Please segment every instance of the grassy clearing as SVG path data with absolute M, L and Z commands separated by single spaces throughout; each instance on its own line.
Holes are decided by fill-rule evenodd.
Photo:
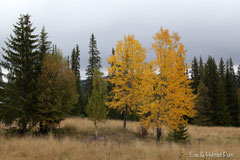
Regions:
M 86 119 L 74 118 L 69 118 L 61 123 L 61 129 L 56 131 L 55 135 L 50 135 L 46 137 L 42 137 L 30 136 L 5 138 L 3 129 L 7 127 L 1 124 L 0 125 L 0 159 L 3 160 L 79 160 L 83 159 L 86 160 L 149 160 L 181 160 L 196 159 L 189 156 L 190 152 L 199 154 L 202 151 L 205 155 L 205 152 L 211 152 L 220 153 L 224 152 L 233 153 L 234 158 L 212 158 L 208 157 L 204 159 L 240 159 L 240 128 L 228 127 L 209 127 L 189 126 L 189 131 L 191 138 L 189 144 L 176 144 L 167 142 L 166 137 L 167 134 L 165 130 L 164 132 L 161 143 L 157 145 L 155 141 L 155 131 L 150 129 L 149 134 L 146 138 L 142 138 L 139 130 L 139 126 L 137 122 L 127 122 L 127 130 L 122 130 L 122 121 L 110 120 L 106 121 L 106 123 L 100 125 L 99 130 L 100 139 L 96 141 L 94 138 L 94 127 L 92 122 Z M 205 158 L 196 158 L 200 160 Z

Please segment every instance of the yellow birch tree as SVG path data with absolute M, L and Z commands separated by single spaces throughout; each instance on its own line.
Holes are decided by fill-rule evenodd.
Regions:
M 154 39 L 154 43 L 152 44 L 152 48 L 155 52 L 156 56 L 156 59 L 150 63 L 145 69 L 141 84 L 142 90 L 140 93 L 142 102 L 138 109 L 138 113 L 142 118 L 140 122 L 146 126 L 156 128 L 157 132 L 157 141 L 159 141 L 161 136 L 161 131 L 162 127 L 166 127 L 168 129 L 177 129 L 180 124 L 187 124 L 187 120 L 186 117 L 191 117 L 195 114 L 194 107 L 194 101 L 196 97 L 193 93 L 193 91 L 190 86 L 191 80 L 188 79 L 188 74 L 186 74 L 189 67 L 185 62 L 186 50 L 184 49 L 184 45 L 180 42 L 180 38 L 176 32 L 169 34 L 169 30 L 161 28 L 160 31 L 155 34 Z
M 119 40 L 116 46 L 115 54 L 110 56 L 108 63 L 112 65 L 108 68 L 108 72 L 109 76 L 108 80 L 112 85 L 112 89 L 109 95 L 111 96 L 107 99 L 112 99 L 105 104 L 110 108 L 118 109 L 124 116 L 124 120 L 123 127 L 126 128 L 126 123 L 127 117 L 131 111 L 135 111 L 137 102 L 137 98 L 135 96 L 136 89 L 140 82 L 142 75 L 143 63 L 146 57 L 146 50 L 142 46 L 139 41 L 135 39 L 134 35 L 129 35 L 124 37 L 124 40 Z

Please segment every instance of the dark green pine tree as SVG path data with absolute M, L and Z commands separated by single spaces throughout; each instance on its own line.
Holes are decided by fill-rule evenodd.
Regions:
M 178 127 L 178 129 L 175 129 L 169 132 L 168 135 L 168 139 L 169 141 L 173 141 L 179 143 L 185 143 L 189 141 L 189 137 L 190 137 L 188 133 L 188 130 L 186 126 L 182 124 L 181 123 Z
M 76 50 L 77 49 L 73 48 L 71 56 L 71 62 L 70 60 L 71 64 L 71 69 L 74 71 L 76 65 L 75 64 L 76 62 L 75 58 L 76 60 L 75 56 L 76 58 Z
M 49 54 L 51 51 L 51 47 L 52 49 L 51 45 L 51 41 L 46 40 L 48 39 L 48 34 L 45 30 L 45 27 L 43 27 L 40 34 L 39 39 L 39 49 L 40 55 L 39 53 L 40 58 L 39 58 L 42 63 L 43 58 L 45 54 Z
M 3 82 L 3 75 L 2 70 L 0 65 L 0 84 L 4 83 Z M 1 86 L 2 86 L 2 85 L 1 84 Z M 0 86 L 0 88 L 1 88 L 1 87 Z
M 197 113 L 195 117 L 194 118 L 194 123 L 198 125 L 211 125 L 211 120 L 210 118 L 213 113 L 209 111 L 211 111 L 211 103 L 210 99 L 208 95 L 208 89 L 205 85 L 203 81 L 201 80 L 198 87 L 197 99 L 196 108 Z
M 226 80 L 225 84 L 226 100 L 226 105 L 228 106 L 228 110 L 232 119 L 231 120 L 231 125 L 236 126 L 240 125 L 239 124 L 239 110 L 237 94 L 237 90 L 238 90 L 236 81 L 236 77 L 234 72 L 232 59 L 231 58 L 227 60 L 226 67 Z
M 226 71 L 224 62 L 222 58 L 221 58 L 219 63 L 218 72 L 221 80 L 222 78 L 223 82 L 225 80 L 226 72 L 224 71 Z
M 101 67 L 101 59 L 99 55 L 100 53 L 97 48 L 97 44 L 94 34 L 92 34 L 90 38 L 89 49 L 89 65 L 88 65 L 86 70 L 87 84 L 87 93 L 88 95 L 92 93 L 91 92 L 93 88 L 93 71 L 95 67 L 96 69 L 96 67 L 100 69 Z
M 44 57 L 46 54 L 50 54 L 51 52 L 51 42 L 47 40 L 48 38 L 48 34 L 45 30 L 45 27 L 43 26 L 42 30 L 41 30 L 38 42 L 38 50 L 39 54 L 37 70 L 39 76 L 41 73 L 41 69 L 43 62 Z M 43 130 L 43 125 L 41 121 L 40 123 L 40 132 L 44 131 Z M 38 92 L 37 95 L 38 98 L 40 92 Z M 40 91 L 39 88 L 38 91 Z
M 226 71 L 225 65 L 223 60 L 221 57 L 218 68 L 219 80 L 218 89 L 219 87 L 219 92 L 216 92 L 220 95 L 217 95 L 224 98 L 220 99 L 220 101 L 216 102 L 219 106 L 222 106 L 222 107 L 223 108 L 219 107 L 220 109 L 218 114 L 219 114 L 220 117 L 222 113 L 222 118 L 220 122 L 219 120 L 219 125 L 223 125 L 226 126 L 230 125 L 231 118 L 227 108 L 229 107 L 227 106 L 226 101 L 227 99 L 226 94 L 224 87 L 225 83 Z M 225 110 L 225 114 L 224 112 L 223 110 Z M 223 107 L 222 104 L 223 104 L 224 104 Z
M 50 53 L 51 51 L 51 42 L 47 40 L 48 38 L 48 34 L 45 30 L 45 27 L 43 27 L 40 33 L 39 39 L 38 42 L 38 50 L 39 54 L 37 70 L 38 74 L 40 74 L 42 63 L 43 59 L 45 55 Z
M 239 63 L 237 74 L 237 87 L 240 88 L 240 65 Z
M 197 88 L 199 84 L 200 80 L 199 69 L 199 65 L 196 57 L 195 56 L 192 62 L 191 69 L 191 77 L 193 82 L 192 83 L 192 87 L 194 90 L 195 95 L 197 92 Z
M 52 48 L 51 54 L 55 55 L 58 51 L 59 53 L 59 49 L 58 49 L 56 44 L 54 44 L 53 43 Z
M 4 92 L 8 97 L 4 99 L 5 110 L 4 114 L 12 116 L 5 116 L 5 120 L 9 122 L 17 121 L 21 131 L 21 133 L 25 133 L 27 129 L 28 123 L 31 127 L 36 121 L 35 117 L 36 97 L 36 85 L 37 73 L 36 69 L 38 64 L 37 64 L 39 56 L 37 50 L 38 46 L 37 43 L 38 39 L 37 38 L 38 36 L 33 34 L 35 28 L 32 27 L 32 23 L 30 21 L 30 15 L 21 15 L 16 25 L 14 25 L 14 35 L 10 35 L 10 37 L 5 43 L 7 47 L 2 49 L 5 53 L 1 62 L 2 66 L 9 71 L 7 76 L 8 80 L 8 84 L 4 88 Z
M 201 56 L 200 55 L 199 64 L 199 75 L 200 79 L 202 79 L 204 70 L 204 66 L 203 61 Z
M 3 101 L 4 95 L 4 91 L 3 89 L 4 85 L 3 80 L 2 76 L 3 78 L 3 74 L 0 66 L 0 121 L 3 121 L 4 117 L 3 119 L 4 108 L 3 103 L 4 99 Z
M 69 70 L 71 68 L 70 65 L 71 67 L 70 60 L 69 56 L 68 55 L 67 57 L 67 61 Z
M 214 113 L 213 113 L 215 116 L 215 125 L 225 126 L 229 126 L 231 122 L 231 117 L 228 111 L 228 107 L 226 103 L 227 98 L 226 95 L 224 87 L 224 79 L 223 81 L 220 77 L 218 84 L 217 90 L 216 91 L 217 101 L 214 103 L 216 103 L 216 107 L 217 107 Z
M 3 78 L 3 74 L 0 66 L 0 121 L 2 121 L 3 117 L 2 118 L 3 108 L 3 103 L 2 105 L 4 95 L 3 92 L 3 80 L 2 76 Z
M 238 76 L 237 76 L 237 96 L 239 97 L 237 99 L 238 99 L 238 107 L 240 108 L 240 65 L 239 64 L 238 71 L 237 71 Z M 240 113 L 239 113 L 239 117 L 240 117 Z M 240 120 L 239 120 L 240 121 Z M 239 122 L 240 123 L 240 122 Z
M 79 116 L 79 115 L 84 113 L 84 110 L 81 102 L 82 102 L 81 84 L 80 67 L 81 67 L 80 64 L 80 52 L 79 47 L 77 44 L 75 48 L 73 48 L 73 49 L 71 57 L 71 68 L 74 73 L 75 76 L 77 80 L 76 80 L 78 93 L 80 96 L 79 95 L 79 100 L 77 104 L 74 107 L 72 111 L 72 115 Z
M 211 115 L 209 115 L 210 120 L 213 123 L 208 125 L 226 125 L 222 123 L 229 120 L 227 115 L 226 112 L 227 109 L 225 99 L 226 101 L 226 99 L 223 87 L 223 83 L 220 79 L 218 72 L 217 66 L 213 57 L 209 56 L 204 68 L 203 80 L 205 84 L 208 89 L 208 95 L 210 99 L 211 104 L 211 108 L 209 109 L 209 113 L 211 113 Z M 222 117 L 225 116 L 227 117 Z

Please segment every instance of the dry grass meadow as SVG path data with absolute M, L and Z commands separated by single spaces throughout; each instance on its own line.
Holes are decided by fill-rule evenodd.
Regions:
M 181 144 L 171 143 L 166 140 L 167 134 L 165 130 L 161 141 L 158 145 L 155 140 L 155 133 L 153 130 L 149 130 L 149 135 L 142 139 L 139 129 L 139 124 L 136 122 L 127 122 L 127 130 L 122 130 L 122 121 L 112 120 L 108 120 L 99 126 L 99 130 L 100 138 L 97 140 L 94 139 L 94 128 L 92 122 L 86 119 L 76 118 L 69 118 L 61 123 L 61 129 L 56 131 L 55 135 L 51 135 L 43 137 L 29 135 L 24 137 L 11 136 L 5 134 L 6 126 L 0 124 L 0 160 L 175 160 L 204 159 L 208 160 L 213 159 L 232 159 L 240 160 L 240 128 L 228 127 L 209 127 L 189 126 L 190 141 L 186 144 Z M 224 158 L 213 158 L 209 157 L 201 158 L 193 158 L 189 156 L 191 152 L 195 154 L 203 153 L 208 152 L 220 153 L 227 152 L 233 154 L 233 158 L 222 157 Z

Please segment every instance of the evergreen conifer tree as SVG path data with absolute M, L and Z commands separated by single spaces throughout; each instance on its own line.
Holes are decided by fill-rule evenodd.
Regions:
M 219 125 L 226 126 L 230 125 L 230 120 L 231 118 L 228 111 L 228 106 L 226 104 L 226 95 L 224 87 L 225 83 L 225 79 L 226 73 L 225 65 L 223 60 L 221 57 L 219 64 L 218 70 L 219 78 L 218 88 L 218 92 L 216 92 L 218 98 L 219 97 L 223 97 L 216 102 L 216 103 L 218 107 L 215 111 L 215 114 L 216 112 L 219 118 L 218 124 Z
M 37 73 L 36 69 L 38 64 L 37 63 L 39 60 L 39 56 L 37 50 L 38 47 L 37 42 L 37 37 L 39 36 L 33 34 L 35 28 L 32 27 L 32 23 L 30 21 L 30 15 L 26 14 L 27 15 L 21 15 L 16 25 L 14 25 L 14 35 L 10 35 L 10 37 L 5 43 L 7 47 L 2 49 L 5 53 L 1 62 L 2 66 L 9 71 L 7 76 L 8 80 L 8 84 L 4 87 L 4 91 L 8 97 L 4 100 L 5 109 L 4 114 L 12 116 L 4 116 L 9 123 L 10 123 L 16 120 L 17 121 L 21 131 L 21 133 L 25 133 L 27 129 L 28 124 L 33 125 L 36 120 L 34 115 L 35 111 L 36 97 L 36 85 Z
M 204 68 L 202 57 L 200 55 L 199 64 L 199 76 L 201 80 L 203 78 L 203 74 Z
M 44 55 L 50 53 L 51 47 L 51 42 L 47 40 L 48 38 L 48 34 L 45 30 L 45 27 L 43 27 L 40 34 L 39 39 L 39 52 L 40 52 L 39 54 L 40 58 L 39 58 L 41 62 L 41 64 L 44 56 Z
M 37 70 L 39 76 L 40 74 L 43 61 L 43 59 L 45 55 L 50 53 L 51 46 L 51 42 L 47 40 L 48 38 L 48 34 L 45 30 L 45 29 L 44 25 L 40 33 L 38 44 L 38 48 L 39 56 Z M 43 126 L 41 122 L 40 123 L 40 128 L 41 132 L 43 130 Z M 39 96 L 38 94 L 37 97 Z
M 182 124 L 178 126 L 178 129 L 175 129 L 168 133 L 168 140 L 173 141 L 179 143 L 185 143 L 189 141 L 189 137 L 188 130 L 185 125 Z
M 240 88 L 240 65 L 239 63 L 237 74 L 237 87 Z
M 226 103 L 228 107 L 228 110 L 232 119 L 231 121 L 231 125 L 236 126 L 240 125 L 239 124 L 239 108 L 237 98 L 237 90 L 236 77 L 234 72 L 232 59 L 231 58 L 227 60 L 226 73 L 225 92 L 226 90 Z
M 100 69 L 101 67 L 101 63 L 100 65 L 101 58 L 99 56 L 100 53 L 97 48 L 97 42 L 95 37 L 93 33 L 92 34 L 90 38 L 89 49 L 89 65 L 88 65 L 86 70 L 87 82 L 88 91 L 87 92 L 88 95 L 92 93 L 91 92 L 93 88 L 93 71 L 95 67 L 96 67 Z
M 239 64 L 238 70 L 237 74 L 238 72 L 237 81 L 237 90 L 238 102 L 238 106 L 240 109 L 240 66 Z M 240 117 L 240 112 L 239 115 Z M 239 121 L 239 123 L 240 123 L 240 122 Z
M 198 87 L 197 101 L 196 105 L 196 109 L 197 113 L 194 119 L 195 124 L 202 125 L 207 125 L 211 124 L 210 117 L 213 113 L 210 112 L 211 106 L 210 99 L 208 95 L 208 89 L 205 85 L 203 81 L 201 80 Z
M 77 44 L 76 47 L 73 49 L 71 57 L 71 68 L 76 78 L 76 84 L 78 93 L 80 96 L 79 95 L 79 100 L 77 104 L 74 107 L 72 111 L 72 114 L 78 116 L 76 115 L 81 115 L 79 114 L 84 113 L 84 110 L 81 101 L 82 103 L 81 85 L 80 68 L 81 67 L 80 64 L 80 52 L 79 47 Z
M 71 68 L 70 65 L 71 67 L 70 60 L 69 56 L 68 55 L 67 57 L 67 61 L 69 70 Z
M 195 59 L 193 59 L 191 68 L 192 68 L 191 72 L 192 82 L 192 87 L 194 90 L 195 95 L 197 92 L 197 88 L 199 84 L 200 78 L 199 71 L 199 67 L 198 62 L 196 57 L 193 58 Z
M 226 103 L 226 96 L 224 86 L 224 81 L 220 78 L 218 83 L 217 90 L 215 94 L 216 94 L 217 100 L 215 103 L 216 104 L 216 108 L 213 113 L 213 115 L 215 118 L 214 125 L 225 126 L 229 126 L 231 121 L 231 119 L 230 115 L 228 111 L 228 107 Z
M 4 83 L 3 82 L 3 77 L 2 79 L 3 75 L 2 70 L 0 66 L 0 84 Z
M 227 123 L 228 119 L 227 117 L 223 117 L 221 116 L 226 115 L 226 110 L 227 108 L 225 100 L 226 99 L 224 91 L 222 88 L 223 88 L 223 83 L 220 79 L 218 72 L 217 66 L 213 57 L 209 56 L 206 65 L 205 63 L 204 71 L 203 80 L 206 85 L 206 86 L 208 89 L 208 95 L 210 99 L 211 103 L 211 108 L 209 109 L 209 113 L 211 113 L 211 115 L 209 115 L 209 117 L 212 123 L 211 125 L 222 125 L 222 121 L 226 121 Z
M 219 64 L 218 71 L 220 78 L 224 81 L 226 73 L 225 72 L 225 67 L 223 59 L 221 57 Z
M 3 89 L 3 79 L 2 78 L 3 74 L 1 68 L 0 66 L 0 121 L 2 121 L 3 106 L 2 102 L 3 104 L 3 96 L 4 98 Z
M 53 55 L 57 53 L 58 51 L 59 53 L 59 49 L 58 49 L 56 44 L 53 44 L 52 47 L 51 55 L 52 53 Z

